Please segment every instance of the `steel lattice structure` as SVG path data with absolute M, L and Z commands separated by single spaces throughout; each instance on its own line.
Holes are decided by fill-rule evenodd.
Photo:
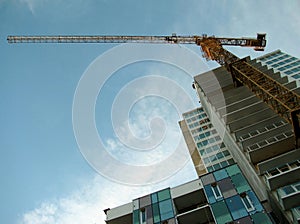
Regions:
M 174 34 L 170 36 L 96 36 L 98 35 L 90 36 L 7 36 L 8 43 L 134 43 L 171 44 L 195 44 L 201 47 L 204 57 L 208 60 L 215 60 L 221 65 L 225 66 L 227 70 L 231 73 L 232 77 L 235 82 L 246 86 L 255 94 L 266 103 L 280 116 L 293 125 L 295 138 L 296 138 L 296 148 L 300 142 L 300 96 L 287 88 L 266 74 L 265 74 L 249 64 L 245 60 L 241 60 L 235 55 L 223 48 L 224 45 L 232 46 L 253 47 L 254 50 L 263 51 L 266 44 L 265 34 L 257 34 L 257 38 L 227 38 L 203 35 L 201 36 L 178 36 Z

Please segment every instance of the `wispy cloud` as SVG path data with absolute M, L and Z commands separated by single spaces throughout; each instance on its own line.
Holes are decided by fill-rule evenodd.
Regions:
M 104 224 L 105 216 L 103 210 L 109 207 L 112 208 L 130 202 L 134 199 L 169 186 L 176 186 L 183 180 L 178 180 L 178 178 L 172 178 L 156 185 L 140 187 L 135 187 L 123 185 L 108 181 L 108 180 L 101 176 L 96 175 L 90 179 L 87 179 L 84 184 L 77 186 L 77 190 L 63 197 L 52 200 L 46 200 L 34 209 L 23 214 L 18 224 L 84 224 Z M 179 173 L 179 174 L 185 182 L 196 178 L 196 174 L 191 171 L 191 166 L 185 166 Z
M 49 1 L 47 0 L 19 0 L 20 2 L 21 3 L 27 5 L 27 6 L 33 15 L 34 13 L 35 15 L 36 8 L 45 2 Z
M 104 223 L 105 216 L 102 210 L 106 208 L 102 204 L 110 204 L 111 206 L 115 206 L 119 205 L 120 201 L 124 203 L 129 201 L 129 197 L 135 197 L 136 188 L 114 184 L 113 185 L 101 176 L 95 176 L 92 180 L 87 180 L 87 184 L 83 184 L 79 189 L 62 198 L 54 200 L 45 201 L 35 209 L 24 214 L 19 224 L 67 224 L 72 223 L 76 224 L 89 223 L 93 224 Z M 139 193 L 145 191 L 145 189 L 139 189 Z M 118 197 L 112 197 L 112 195 L 118 195 Z

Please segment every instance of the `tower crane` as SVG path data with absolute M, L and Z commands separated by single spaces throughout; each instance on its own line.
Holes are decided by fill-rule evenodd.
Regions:
M 232 46 L 251 47 L 258 51 L 263 51 L 266 44 L 266 34 L 257 34 L 257 38 L 229 38 L 210 36 L 205 35 L 199 36 L 177 36 L 175 33 L 170 36 L 89 36 L 8 36 L 7 39 L 8 43 L 140 43 L 163 44 L 195 44 L 200 46 L 203 53 L 203 57 L 209 60 L 214 60 L 227 69 L 231 75 L 235 84 L 238 85 L 245 85 L 256 95 L 268 105 L 280 116 L 290 123 L 293 127 L 295 137 L 296 147 L 298 147 L 300 143 L 300 96 L 258 69 L 248 63 L 246 59 L 240 59 L 232 53 L 223 48 L 223 46 Z

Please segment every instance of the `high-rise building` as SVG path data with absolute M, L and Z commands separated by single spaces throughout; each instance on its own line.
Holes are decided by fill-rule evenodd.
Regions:
M 238 223 L 249 224 L 253 223 L 262 224 L 272 224 L 271 219 L 262 206 L 257 197 L 239 168 L 237 164 L 233 164 L 224 168 L 206 174 L 195 180 L 173 188 L 164 189 L 136 199 L 129 203 L 112 209 L 105 210 L 107 217 L 106 224 L 196 224 L 215 223 L 219 224 L 230 223 Z
M 261 57 L 257 58 L 257 62 L 261 62 L 263 66 L 264 65 L 267 65 L 268 68 L 272 68 L 275 72 L 279 72 L 283 76 L 287 76 L 292 81 L 296 80 L 297 81 L 297 85 L 300 86 L 300 59 L 297 58 L 285 53 L 278 50 L 276 51 L 272 52 Z
M 199 178 L 195 180 L 177 187 L 165 189 L 134 200 L 129 203 L 113 209 L 106 210 L 107 217 L 106 224 L 139 224 L 174 223 L 179 224 L 214 223 L 273 223 L 300 223 L 300 150 L 295 147 L 295 139 L 291 125 L 282 118 L 257 97 L 245 86 L 235 87 L 230 75 L 224 67 L 220 67 L 211 71 L 195 76 L 193 85 L 200 99 L 201 107 L 183 114 L 183 119 L 179 124 L 186 142 Z M 299 60 L 280 51 L 276 51 L 256 59 L 244 58 L 248 63 L 271 77 L 275 80 L 300 95 L 300 88 L 297 82 L 299 71 Z
M 205 173 L 214 171 L 232 164 L 235 163 L 230 153 L 225 145 L 222 141 L 222 139 L 211 122 L 208 116 L 205 112 L 203 108 L 201 107 L 185 113 L 183 115 L 183 120 L 179 122 L 179 124 L 186 142 L 194 164 L 196 171 L 199 176 Z
M 258 98 L 245 86 L 234 87 L 231 76 L 225 68 L 221 67 L 195 77 L 194 82 L 201 104 L 208 115 L 213 125 L 221 136 L 224 143 L 243 172 L 248 181 L 258 196 L 259 199 L 268 211 L 272 212 L 277 219 L 277 222 L 286 223 L 297 223 L 299 219 L 300 193 L 300 150 L 295 148 L 295 140 L 291 125 L 283 119 L 263 102 Z M 245 58 L 248 62 L 257 69 L 267 74 L 275 80 L 283 85 L 299 94 L 299 88 L 284 75 L 280 75 L 276 70 L 270 69 L 265 65 L 249 58 Z M 274 59 L 283 57 L 281 51 L 273 54 L 278 54 Z M 293 59 L 293 63 L 298 61 Z M 290 56 L 285 57 L 287 60 Z

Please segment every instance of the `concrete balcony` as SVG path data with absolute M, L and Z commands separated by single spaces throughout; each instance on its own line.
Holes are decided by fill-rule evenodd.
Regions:
M 299 149 L 296 149 L 292 150 L 283 154 L 276 156 L 264 161 L 257 164 L 256 166 L 257 170 L 260 175 L 264 175 L 268 171 L 270 171 L 274 169 L 283 165 L 284 164 L 293 162 L 298 158 L 300 158 L 300 151 Z
M 300 206 L 300 182 L 299 182 L 277 189 L 277 194 L 280 204 L 284 210 L 289 210 L 295 207 L 296 207 Z
M 184 213 L 188 211 L 204 205 L 207 204 L 207 200 L 204 193 L 203 187 L 199 179 L 187 183 L 171 189 L 171 193 L 176 210 L 176 213 L 179 214 Z
M 230 123 L 236 121 L 236 120 L 240 120 L 241 118 L 249 116 L 249 115 L 257 112 L 261 110 L 263 110 L 267 108 L 267 106 L 264 102 L 260 101 L 254 103 L 253 104 L 242 107 L 239 107 L 241 108 L 232 112 L 227 113 L 227 114 L 222 116 L 223 119 L 226 120 L 226 123 Z
M 260 101 L 256 96 L 252 95 L 250 96 L 249 96 L 240 100 L 237 100 L 236 102 L 229 105 L 228 105 L 226 101 L 226 106 L 222 107 L 218 109 L 218 114 L 219 112 L 220 116 L 224 116 L 224 115 L 235 111 L 240 110 L 240 109 L 256 103 Z
M 293 224 L 299 224 L 300 222 L 300 206 L 298 207 L 296 207 L 291 209 L 293 220 Z
M 262 128 L 270 124 L 275 123 L 281 120 L 278 116 L 274 114 L 274 113 L 271 109 L 267 108 L 263 109 L 265 110 L 261 110 L 254 113 L 250 114 L 247 116 L 239 119 L 227 124 L 228 128 L 229 129 L 231 133 L 233 133 L 236 139 L 241 142 L 250 137 L 250 132 Z
M 241 100 L 249 97 L 253 97 L 254 96 L 245 86 L 241 86 L 241 87 L 231 89 L 222 93 L 224 95 L 221 97 L 217 95 L 213 96 L 210 97 L 210 101 L 214 103 L 212 104 L 218 109 L 227 105 L 229 105 L 234 104 L 237 100 Z
M 132 214 L 133 210 L 132 203 L 128 203 L 128 204 L 123 205 L 115 208 L 111 210 L 109 208 L 106 212 L 107 218 L 106 223 L 109 224 L 118 224 L 133 223 Z
M 213 217 L 211 212 L 200 180 L 198 179 L 171 189 L 171 193 L 176 211 L 177 216 L 176 216 L 179 224 L 187 224 L 185 223 L 193 224 L 213 222 Z
M 197 224 L 214 223 L 214 219 L 211 212 L 209 205 L 203 205 L 205 206 L 198 207 L 184 213 L 177 215 L 177 218 L 178 224 Z
M 300 161 L 296 159 L 296 161 L 284 164 L 284 165 L 275 168 L 266 172 L 265 177 L 266 183 L 270 190 L 274 190 L 283 186 L 300 181 Z
M 286 122 L 282 120 L 280 120 L 274 123 L 270 123 L 263 127 L 259 125 L 260 124 L 256 125 L 256 130 L 252 130 L 247 134 L 243 136 L 239 139 L 244 149 L 245 148 L 254 144 L 262 141 L 266 139 L 269 139 L 282 133 L 284 133 L 291 130 L 291 125 Z
M 293 149 L 295 141 L 294 136 L 292 131 L 287 131 L 289 132 L 282 133 L 278 135 L 251 145 L 244 149 L 247 152 L 248 158 L 253 164 L 257 164 L 258 163 L 289 151 Z

